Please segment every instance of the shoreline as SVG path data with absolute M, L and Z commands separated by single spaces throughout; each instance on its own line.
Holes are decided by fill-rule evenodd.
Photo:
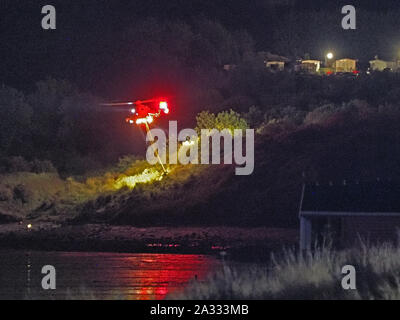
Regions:
M 284 247 L 292 247 L 296 245 L 298 240 L 298 233 L 296 229 L 273 228 L 260 227 L 252 228 L 226 227 L 222 226 L 214 227 L 151 227 L 141 228 L 130 226 L 119 226 L 104 224 L 67 225 L 43 222 L 32 223 L 32 227 L 28 229 L 26 224 L 18 223 L 4 224 L 0 225 L 0 249 L 7 249 L 53 251 L 83 251 L 133 253 L 165 253 L 188 254 L 228 254 L 231 258 L 250 260 L 266 260 L 272 251 L 280 250 Z

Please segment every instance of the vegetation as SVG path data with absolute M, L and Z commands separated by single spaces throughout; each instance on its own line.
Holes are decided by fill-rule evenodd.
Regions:
M 244 130 L 248 127 L 246 120 L 238 113 L 232 110 L 228 111 L 222 111 L 216 115 L 207 111 L 200 112 L 196 117 L 197 123 L 196 131 L 200 134 L 201 129 L 216 129 L 220 131 L 227 129 L 233 134 L 235 129 Z
M 181 21 L 146 18 L 134 21 L 115 38 L 106 33 L 101 37 L 92 37 L 96 43 L 89 39 L 85 47 L 92 48 L 100 46 L 101 50 L 90 52 L 79 65 L 80 80 L 90 77 L 87 82 L 98 79 L 92 94 L 86 93 L 84 85 L 72 77 L 67 80 L 50 78 L 37 82 L 34 88 L 15 89 L 4 84 L 0 88 L 0 158 L 22 156 L 31 162 L 35 159 L 51 161 L 62 176 L 82 174 L 112 165 L 122 156 L 130 154 L 144 154 L 144 144 L 142 134 L 139 129 L 124 124 L 124 112 L 112 112 L 98 106 L 100 102 L 118 99 L 138 99 L 164 95 L 171 97 L 171 119 L 178 121 L 180 127 L 195 127 L 195 117 L 200 111 L 208 110 L 210 114 L 220 114 L 215 127 L 224 126 L 225 117 L 235 117 L 234 113 L 240 114 L 247 113 L 251 107 L 253 111 L 246 120 L 250 127 L 258 127 L 265 119 L 273 123 L 277 118 L 290 119 L 297 125 L 302 123 L 304 115 L 321 107 L 331 105 L 335 109 L 342 104 L 347 104 L 356 99 L 374 108 L 383 107 L 396 107 L 400 98 L 400 76 L 396 73 L 378 73 L 370 76 L 362 75 L 356 78 L 340 77 L 314 77 L 287 72 L 275 73 L 268 72 L 251 36 L 244 31 L 231 31 L 218 22 L 202 19 L 195 19 L 190 23 Z M 302 33 L 307 34 L 312 24 L 307 22 L 307 26 L 301 26 Z M 100 52 L 106 56 L 98 61 L 92 57 Z M 223 70 L 225 64 L 237 66 L 230 71 Z M 322 14 L 313 12 L 318 20 L 327 18 Z M 296 42 L 291 48 L 299 50 L 300 44 Z M 111 38 L 114 46 L 105 45 Z M 284 35 L 287 28 L 278 28 Z M 158 122 L 157 126 L 164 127 L 166 123 Z M 109 70 L 120 70 L 112 75 Z M 244 123 L 236 123 L 240 127 L 245 127 Z M 289 14 L 286 19 L 296 19 Z M 303 36 L 300 45 L 305 45 Z M 310 35 L 311 42 L 317 41 Z M 123 45 L 123 51 L 117 45 Z
M 63 29 L 44 55 L 42 39 L 30 31 L 3 42 L 9 44 L 2 59 L 4 66 L 0 75 L 0 223 L 28 220 L 75 223 L 103 223 L 148 226 L 217 225 L 287 227 L 297 227 L 300 192 L 304 179 L 321 182 L 383 178 L 400 179 L 400 73 L 388 72 L 354 75 L 312 76 L 291 71 L 271 72 L 265 67 L 263 50 L 287 56 L 294 61 L 300 57 L 320 58 L 333 42 L 336 56 L 359 59 L 361 70 L 367 69 L 361 62 L 371 60 L 378 49 L 383 59 L 395 60 L 394 44 L 396 26 L 400 26 L 398 3 L 391 0 L 388 7 L 377 8 L 373 0 L 362 0 L 364 7 L 357 9 L 357 30 L 345 32 L 340 28 L 340 13 L 336 5 L 308 0 L 261 0 L 247 8 L 222 6 L 227 27 L 216 21 L 184 14 L 183 2 L 171 10 L 166 8 L 160 16 L 142 18 L 151 6 L 138 4 L 134 19 L 119 18 L 115 22 L 108 6 L 89 10 L 93 21 L 101 21 L 101 26 L 83 20 Z M 225 267 L 206 283 L 195 283 L 180 297 L 192 299 L 399 299 L 400 253 L 397 247 L 382 245 L 339 252 L 324 247 L 305 257 L 290 251 L 267 266 Z M 256 132 L 255 169 L 251 176 L 234 176 L 233 165 L 170 165 L 166 176 L 158 166 L 150 166 L 143 158 L 145 147 L 142 129 L 124 124 L 125 113 L 99 107 L 103 101 L 153 98 L 159 96 L 167 96 L 172 107 L 168 119 L 177 120 L 180 127 L 228 129 L 254 128 Z M 344 291 L 340 286 L 341 266 L 351 264 L 357 267 L 358 291 Z M 220 15 L 214 1 L 200 1 L 216 18 Z M 80 5 L 71 10 L 81 16 L 85 8 Z M 166 128 L 166 121 L 155 121 L 155 127 Z M 249 21 L 256 14 L 265 19 Z M 253 37 L 239 26 L 252 31 Z
M 0 167 L 2 174 L 0 198 L 0 212 L 5 217 L 32 218 L 69 221 L 77 223 L 94 222 L 140 225 L 227 225 L 293 227 L 297 225 L 297 212 L 303 173 L 312 181 L 332 181 L 368 179 L 378 177 L 390 177 L 396 180 L 400 175 L 400 169 L 396 160 L 400 155 L 400 150 L 396 147 L 400 142 L 400 111 L 395 104 L 374 105 L 362 100 L 352 100 L 346 103 L 327 103 L 307 111 L 292 107 L 264 109 L 253 106 L 245 114 L 233 111 L 216 113 L 203 112 L 198 115 L 198 129 L 213 125 L 229 128 L 249 126 L 256 129 L 255 171 L 251 176 L 234 176 L 233 165 L 171 165 L 169 175 L 162 177 L 160 168 L 152 167 L 138 156 L 125 156 L 114 166 L 110 165 L 78 175 L 59 174 L 48 160 L 25 160 L 21 157 L 3 157 Z
M 28 172 L 29 163 L 18 158 L 14 159 L 18 164 L 25 163 L 24 167 L 19 166 L 17 172 L 9 172 L 1 174 L 0 193 L 0 221 L 12 221 L 24 219 L 38 219 L 42 221 L 105 222 L 121 222 L 135 224 L 144 224 L 151 223 L 160 224 L 177 219 L 185 212 L 189 212 L 191 205 L 205 202 L 211 194 L 216 193 L 222 182 L 226 180 L 229 175 L 230 168 L 209 168 L 205 166 L 181 165 L 170 166 L 168 175 L 163 177 L 161 168 L 151 166 L 144 160 L 140 160 L 135 157 L 123 157 L 115 167 L 91 175 L 70 177 L 64 179 L 59 176 L 57 172 Z M 180 223 L 189 222 L 190 214 Z
M 256 265 L 231 267 L 225 264 L 221 270 L 204 282 L 194 282 L 181 294 L 168 297 L 172 299 L 194 299 L 201 300 L 205 299 L 216 300 L 225 299 L 229 300 L 238 299 L 304 299 L 309 300 L 332 299 L 348 300 L 357 299 L 376 299 L 381 300 L 400 299 L 400 249 L 387 244 L 376 246 L 362 245 L 358 248 L 340 252 L 333 250 L 328 247 L 318 248 L 312 253 L 304 255 L 298 254 L 292 251 L 287 251 L 279 258 L 272 257 L 272 261 L 268 266 Z M 353 265 L 356 270 L 356 290 L 344 290 L 341 285 L 343 277 L 342 268 L 346 265 Z
M 262 57 L 254 50 L 254 41 L 247 33 L 230 31 L 217 22 L 201 19 L 191 24 L 150 19 L 138 21 L 122 33 L 126 46 L 118 63 L 126 67 L 126 74 L 133 70 L 140 83 L 134 83 L 133 88 L 143 96 L 171 93 L 171 119 L 178 121 L 179 127 L 230 129 L 239 128 L 254 128 L 256 132 L 255 170 L 252 175 L 245 177 L 234 176 L 232 166 L 171 166 L 168 176 L 161 178 L 159 168 L 152 168 L 142 159 L 146 148 L 141 130 L 124 123 L 125 112 L 112 112 L 98 106 L 105 99 L 84 92 L 65 80 L 49 78 L 38 82 L 35 89 L 22 91 L 4 85 L 0 87 L 0 197 L 0 212 L 6 221 L 15 214 L 18 218 L 33 217 L 51 219 L 71 219 L 75 222 L 93 221 L 141 225 L 212 224 L 296 226 L 299 195 L 304 172 L 312 181 L 356 180 L 387 176 L 396 179 L 400 177 L 400 168 L 396 160 L 399 156 L 400 74 L 387 72 L 351 77 L 332 76 L 324 77 L 285 72 L 271 73 L 266 69 Z M 231 71 L 223 70 L 223 64 L 235 64 Z M 166 122 L 156 121 L 155 126 L 166 128 Z

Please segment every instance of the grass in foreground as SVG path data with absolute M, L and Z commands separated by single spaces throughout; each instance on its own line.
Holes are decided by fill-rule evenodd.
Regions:
M 316 249 L 313 254 L 301 255 L 288 250 L 280 259 L 273 258 L 268 266 L 254 265 L 247 267 L 230 267 L 225 265 L 223 270 L 213 275 L 208 281 L 201 283 L 197 282 L 193 283 L 181 294 L 168 297 L 172 299 L 277 299 L 343 299 L 348 300 L 357 299 L 382 299 L 387 300 L 400 299 L 400 249 L 389 244 L 382 244 L 377 246 L 360 245 L 360 247 L 344 251 L 335 251 L 329 248 Z M 343 290 L 341 283 L 344 276 L 341 272 L 344 265 L 353 265 L 356 270 L 356 290 Z

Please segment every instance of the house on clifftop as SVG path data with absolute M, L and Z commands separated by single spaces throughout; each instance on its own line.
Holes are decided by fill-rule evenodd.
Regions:
M 264 59 L 264 63 L 267 69 L 274 72 L 279 71 L 283 71 L 288 63 L 290 63 L 290 59 L 289 58 L 268 52 L 260 52 Z

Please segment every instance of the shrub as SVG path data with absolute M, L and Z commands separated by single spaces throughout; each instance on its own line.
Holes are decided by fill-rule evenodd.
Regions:
M 13 190 L 13 195 L 15 200 L 19 200 L 23 202 L 21 203 L 27 203 L 31 200 L 32 196 L 32 193 L 22 184 L 18 184 L 20 185 L 15 186 Z
M 94 171 L 101 167 L 98 161 L 92 157 L 88 156 L 71 155 L 67 160 L 65 163 L 63 170 L 70 173 L 75 174 L 81 175 L 87 173 L 91 171 Z
M 243 115 L 245 120 L 246 120 L 250 127 L 257 127 L 262 124 L 264 114 L 262 110 L 259 108 L 255 106 L 251 106 L 249 109 L 249 111 Z
M 26 133 L 31 127 L 32 108 L 26 101 L 24 94 L 12 88 L 2 85 L 0 88 L 0 150 L 6 154 L 14 154 L 13 152 L 26 149 Z
M 304 120 L 304 124 L 308 125 L 313 124 L 321 124 L 325 122 L 329 119 L 335 114 L 339 112 L 338 108 L 336 105 L 332 104 L 327 104 L 315 109 L 307 114 Z
M 30 162 L 20 156 L 16 156 L 14 157 L 8 157 L 1 159 L 0 166 L 0 172 L 7 173 L 25 172 L 42 173 L 46 172 L 53 173 L 57 172 L 56 168 L 53 165 L 51 161 L 47 160 L 40 160 L 36 159 Z
M 8 201 L 12 199 L 13 197 L 13 193 L 11 189 L 5 186 L 1 185 L 0 186 L 0 201 Z
M 17 172 L 30 172 L 31 170 L 31 164 L 22 157 L 18 156 L 14 157 L 11 157 L 3 159 L 2 164 L 3 170 L 1 171 L 10 173 Z
M 130 168 L 134 165 L 136 161 L 140 160 L 138 156 L 134 155 L 127 155 L 120 158 L 117 165 L 118 171 L 119 172 L 124 172 Z
M 57 170 L 53 165 L 51 161 L 47 160 L 40 160 L 36 159 L 32 161 L 31 166 L 31 171 L 35 173 L 42 173 L 46 172 L 53 173 L 57 172 Z
M 212 129 L 216 127 L 215 123 L 216 121 L 216 117 L 214 113 L 210 113 L 209 111 L 201 111 L 196 117 L 197 124 L 196 131 L 200 134 L 201 129 Z
M 197 123 L 196 130 L 200 135 L 201 129 L 216 129 L 221 131 L 225 129 L 230 130 L 233 134 L 233 130 L 238 129 L 244 129 L 248 128 L 247 121 L 236 112 L 231 109 L 230 111 L 222 111 L 216 115 L 207 111 L 200 112 L 196 117 Z
M 216 126 L 215 128 L 221 131 L 224 129 L 230 130 L 233 134 L 233 130 L 238 129 L 246 130 L 244 129 L 248 128 L 248 126 L 246 120 L 240 116 L 240 114 L 236 112 L 231 109 L 230 111 L 225 111 L 218 113 L 217 117 L 216 118 Z

